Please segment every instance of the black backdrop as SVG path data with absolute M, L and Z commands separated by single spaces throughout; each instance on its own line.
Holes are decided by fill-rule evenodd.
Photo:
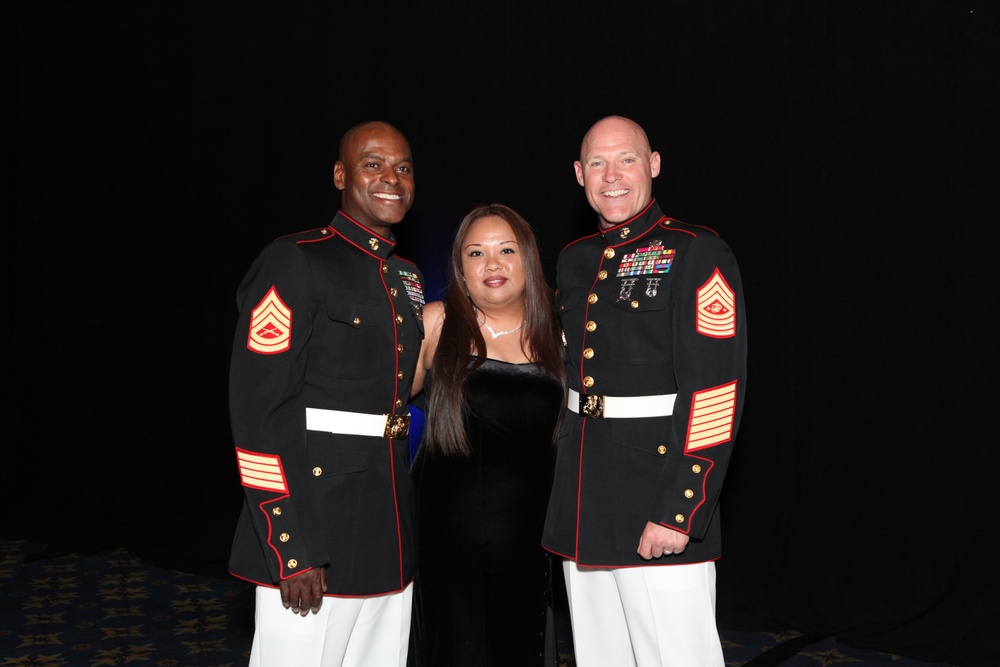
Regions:
M 338 136 L 353 123 L 374 118 L 392 121 L 409 136 L 417 161 L 417 202 L 400 231 L 401 254 L 421 264 L 435 297 L 452 233 L 463 213 L 476 203 L 496 200 L 515 207 L 537 228 L 550 278 L 559 248 L 596 224 L 570 168 L 586 127 L 609 112 L 630 116 L 645 126 L 665 165 L 654 190 L 668 215 L 716 228 L 738 253 L 747 294 L 751 357 L 744 421 L 723 500 L 726 547 L 719 569 L 719 619 L 726 628 L 816 631 L 850 643 L 925 659 L 988 664 L 995 660 L 998 619 L 996 451 L 996 280 L 998 2 L 671 1 L 603 4 L 482 0 L 447 9 L 397 2 L 288 6 L 279 3 L 23 2 L 12 4 L 14 68 L 8 68 L 6 275 L 9 492 L 0 537 L 32 539 L 60 551 L 128 547 L 156 564 L 222 574 L 240 497 L 229 435 L 225 390 L 237 284 L 256 252 L 275 236 L 327 223 L 340 200 L 330 180 Z

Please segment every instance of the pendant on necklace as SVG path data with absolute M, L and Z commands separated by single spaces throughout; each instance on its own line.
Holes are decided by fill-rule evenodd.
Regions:
M 479 320 L 477 316 L 477 321 L 490 332 L 493 340 L 501 336 L 517 332 L 522 328 L 524 321 L 523 321 L 516 327 L 510 330 L 496 331 L 484 320 Z

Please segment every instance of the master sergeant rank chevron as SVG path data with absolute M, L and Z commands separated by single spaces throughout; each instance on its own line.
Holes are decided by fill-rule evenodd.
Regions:
M 697 290 L 697 306 L 696 331 L 703 335 L 714 338 L 727 338 L 735 336 L 736 318 L 736 303 L 735 294 L 722 275 L 720 271 L 716 268 L 709 280 Z

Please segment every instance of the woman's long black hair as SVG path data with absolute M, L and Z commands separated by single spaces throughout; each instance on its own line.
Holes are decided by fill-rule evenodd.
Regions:
M 521 342 L 525 355 L 557 377 L 565 388 L 565 374 L 559 322 L 555 308 L 554 293 L 546 282 L 534 230 L 519 214 L 509 207 L 495 203 L 475 207 L 464 217 L 456 234 L 451 253 L 451 269 L 444 299 L 444 319 L 438 345 L 431 366 L 424 441 L 430 452 L 469 455 L 469 449 L 464 426 L 466 407 L 463 388 L 467 376 L 486 360 L 486 347 L 471 300 L 466 291 L 462 270 L 463 249 L 468 232 L 473 223 L 482 218 L 493 216 L 501 218 L 509 224 L 518 243 L 525 274 L 524 307 L 525 319 L 521 332 Z

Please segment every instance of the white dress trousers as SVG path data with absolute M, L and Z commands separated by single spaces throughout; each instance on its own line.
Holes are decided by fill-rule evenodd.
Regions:
M 565 560 L 563 564 L 572 625 L 576 667 L 724 667 L 724 658 L 715 618 L 716 571 L 714 562 L 679 565 L 649 566 L 611 569 L 579 567 L 574 561 Z
M 249 663 L 249 667 L 406 667 L 411 615 L 412 589 L 411 583 L 401 592 L 374 597 L 356 598 L 325 597 L 318 613 L 303 617 L 282 606 L 279 589 L 259 586 L 256 591 L 255 631 Z

